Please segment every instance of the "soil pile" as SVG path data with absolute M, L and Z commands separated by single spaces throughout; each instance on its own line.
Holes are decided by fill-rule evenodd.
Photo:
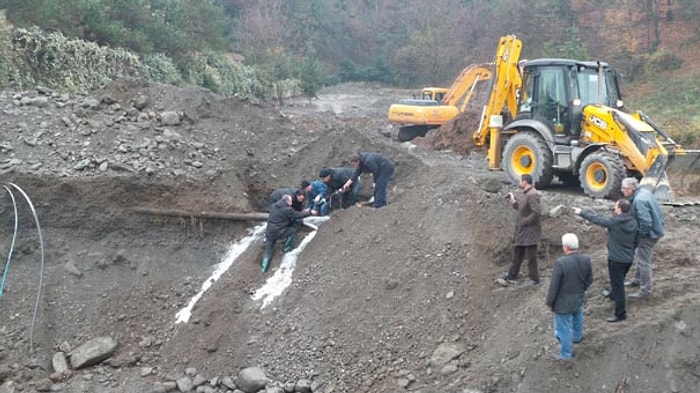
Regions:
M 43 286 L 33 336 L 30 329 L 40 267 L 39 240 L 29 211 L 20 208 L 18 242 L 12 243 L 14 209 L 10 198 L 2 198 L 0 248 L 4 260 L 13 248 L 12 262 L 0 309 L 0 377 L 4 391 L 131 392 L 199 391 L 229 392 L 246 386 L 239 370 L 258 366 L 270 380 L 266 392 L 574 392 L 611 391 L 619 385 L 638 392 L 693 391 L 698 384 L 700 308 L 698 304 L 698 207 L 666 208 L 667 232 L 654 254 L 656 286 L 651 300 L 629 302 L 628 320 L 620 324 L 605 324 L 613 304 L 597 294 L 607 286 L 605 231 L 567 214 L 574 205 L 608 214 L 613 202 L 591 200 L 576 189 L 542 190 L 544 235 L 539 251 L 541 287 L 495 286 L 493 279 L 510 264 L 514 212 L 502 196 L 517 191 L 500 172 L 488 172 L 483 151 L 453 147 L 462 156 L 409 143 L 397 144 L 384 136 L 386 108 L 404 94 L 365 85 L 345 85 L 323 92 L 316 101 L 292 100 L 281 108 L 264 103 L 220 98 L 205 91 L 150 84 L 140 81 L 119 81 L 89 96 L 67 97 L 42 90 L 1 96 L 0 180 L 19 184 L 32 199 L 41 220 L 46 257 Z M 197 211 L 262 212 L 271 189 L 297 185 L 302 177 L 313 178 L 323 166 L 347 165 L 349 157 L 358 150 L 378 151 L 390 157 L 398 167 L 389 188 L 389 206 L 378 210 L 356 207 L 335 212 L 300 256 L 290 287 L 266 309 L 250 297 L 279 266 L 280 250 L 273 257 L 271 273 L 260 274 L 261 243 L 249 248 L 195 305 L 188 323 L 175 324 L 175 314 L 188 304 L 232 245 L 259 223 L 197 218 Z M 549 358 L 557 349 L 544 299 L 553 260 L 560 255 L 560 237 L 568 231 L 580 235 L 582 250 L 595 258 L 595 280 L 586 306 L 586 340 L 575 348 L 575 369 L 565 369 Z M 55 374 L 52 359 L 98 337 L 111 337 L 118 345 L 113 354 L 99 364 Z M 190 218 L 140 214 L 134 207 L 188 210 Z M 366 198 L 371 192 L 371 176 L 364 176 Z M 474 130 L 478 123 L 453 129 Z M 30 339 L 36 352 L 29 356 Z
M 428 132 L 425 138 L 417 138 L 415 143 L 428 146 L 432 149 L 437 150 L 449 150 L 460 155 L 468 155 L 475 147 L 472 136 L 479 127 L 482 113 L 470 110 L 461 113 L 451 120 L 439 127 Z

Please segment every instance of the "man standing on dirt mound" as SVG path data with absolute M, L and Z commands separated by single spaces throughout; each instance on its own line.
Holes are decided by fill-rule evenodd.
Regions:
M 283 252 L 286 253 L 292 250 L 296 231 L 296 227 L 304 217 L 319 214 L 316 210 L 298 212 L 292 207 L 293 199 L 292 195 L 284 194 L 280 200 L 273 204 L 270 208 L 265 235 L 265 249 L 261 264 L 263 274 L 267 271 L 274 249 L 276 243 L 279 238 L 284 237 L 285 241 L 284 245 Z
M 541 227 L 540 218 L 541 214 L 540 199 L 540 194 L 533 186 L 533 180 L 530 174 L 522 174 L 519 185 L 523 191 L 522 197 L 517 201 L 513 194 L 509 193 L 507 197 L 509 202 L 517 211 L 516 223 L 514 241 L 514 252 L 513 261 L 509 271 L 502 274 L 500 278 L 507 280 L 516 280 L 518 276 L 523 260 L 526 258 L 528 262 L 529 280 L 525 281 L 522 285 L 533 286 L 537 286 L 540 282 L 538 272 L 537 247 L 541 237 Z
M 636 219 L 630 215 L 631 203 L 626 199 L 622 198 L 615 203 L 614 216 L 610 218 L 597 215 L 590 211 L 583 211 L 577 207 L 573 208 L 574 212 L 592 223 L 608 228 L 607 238 L 608 260 L 608 269 L 611 288 L 609 295 L 615 302 L 614 315 L 607 318 L 607 322 L 616 323 L 626 319 L 626 305 L 624 281 L 625 277 L 633 262 L 635 249 L 638 242 L 638 225 Z
M 360 152 L 350 160 L 355 168 L 351 179 L 348 180 L 342 188 L 343 192 L 347 192 L 352 184 L 356 182 L 362 173 L 372 173 L 374 182 L 374 201 L 371 207 L 380 208 L 387 204 L 387 194 L 386 190 L 389 182 L 395 170 L 393 162 L 386 157 L 378 153 L 369 152 L 365 153 Z
M 590 286 L 592 282 L 592 265 L 590 256 L 578 254 L 579 245 L 577 235 L 570 233 L 562 235 L 562 250 L 566 254 L 555 261 L 546 300 L 546 305 L 554 314 L 554 322 L 555 338 L 560 342 L 560 353 L 556 359 L 570 361 L 573 356 L 573 343 L 580 343 L 583 339 L 583 307 L 585 296 L 585 292 Z
M 624 285 L 632 287 L 640 286 L 640 290 L 628 296 L 633 299 L 645 299 L 651 294 L 653 286 L 652 271 L 652 252 L 659 239 L 664 236 L 664 217 L 661 209 L 653 194 L 648 190 L 640 187 L 636 178 L 629 177 L 622 180 L 621 191 L 624 196 L 631 199 L 632 203 L 630 214 L 637 219 L 639 227 L 639 241 L 634 256 L 635 273 L 633 279 Z

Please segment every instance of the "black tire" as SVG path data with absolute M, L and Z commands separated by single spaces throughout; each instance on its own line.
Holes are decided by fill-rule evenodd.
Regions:
M 579 178 L 581 186 L 586 194 L 595 198 L 606 198 L 616 200 L 622 196 L 620 189 L 622 180 L 625 176 L 626 172 L 625 168 L 620 157 L 612 153 L 599 150 L 585 157 L 581 165 L 579 172 Z
M 519 132 L 507 140 L 504 150 L 502 164 L 503 168 L 511 182 L 518 184 L 523 174 L 531 174 L 536 188 L 546 188 L 551 184 L 554 175 L 553 170 L 553 157 L 552 153 L 541 136 L 533 132 Z

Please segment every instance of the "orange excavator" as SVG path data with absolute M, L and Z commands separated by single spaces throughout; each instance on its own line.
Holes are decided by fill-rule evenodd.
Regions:
M 530 174 L 538 188 L 547 188 L 556 176 L 562 183 L 580 185 L 584 192 L 592 197 L 613 199 L 619 197 L 622 178 L 629 176 L 638 177 L 641 185 L 649 188 L 660 201 L 670 201 L 674 199 L 670 183 L 683 194 L 696 192 L 700 183 L 700 152 L 684 149 L 644 113 L 624 108 L 617 72 L 607 64 L 602 62 L 547 58 L 520 61 L 522 42 L 513 35 L 501 37 L 493 63 L 487 103 L 482 110 L 480 125 L 472 134 L 472 141 L 477 146 L 487 146 L 489 168 L 503 170 L 511 181 L 517 184 L 522 174 Z M 670 182 L 666 171 L 675 177 Z
M 470 65 L 462 70 L 449 89 L 431 88 L 424 88 L 421 95 L 421 99 L 405 99 L 396 104 L 391 105 L 388 114 L 389 122 L 395 127 L 399 128 L 397 138 L 401 141 L 408 141 L 420 136 L 425 136 L 428 131 L 441 126 L 449 121 L 472 105 L 476 105 L 475 95 L 486 90 L 481 86 L 490 80 L 492 68 L 488 65 Z M 440 94 L 444 94 L 439 101 L 435 98 L 440 98 Z

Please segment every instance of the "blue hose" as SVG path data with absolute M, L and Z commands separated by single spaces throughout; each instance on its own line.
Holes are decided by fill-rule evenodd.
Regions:
M 2 297 L 9 270 L 10 263 L 16 240 L 17 236 L 18 228 L 18 217 L 17 204 L 14 195 L 8 186 L 4 185 L 3 186 L 10 196 L 12 200 L 14 211 L 14 227 L 12 240 L 10 248 L 8 254 L 6 263 L 3 272 L 2 280 L 0 283 L 0 298 Z

